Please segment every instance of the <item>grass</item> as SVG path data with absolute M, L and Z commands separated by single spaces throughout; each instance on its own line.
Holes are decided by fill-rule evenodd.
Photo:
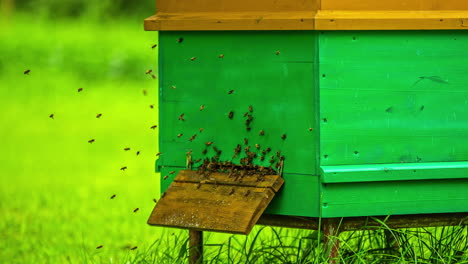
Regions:
M 111 24 L 92 25 L 86 21 L 40 21 L 33 23 L 25 16 L 20 15 L 4 24 L 0 33 L 0 136 L 2 140 L 0 188 L 0 263 L 81 263 L 84 256 L 91 261 L 118 263 L 138 250 L 129 252 L 128 247 L 150 245 L 161 233 L 160 229 L 147 226 L 146 221 L 154 205 L 153 199 L 159 196 L 159 181 L 153 167 L 157 151 L 157 131 L 149 129 L 151 125 L 158 123 L 157 104 L 153 110 L 148 105 L 157 103 L 157 81 L 145 74 L 145 70 L 156 67 L 156 53 L 150 46 L 157 42 L 157 34 L 142 31 L 141 21 L 115 21 Z M 27 69 L 32 70 L 28 76 L 22 73 Z M 119 171 L 122 166 L 128 166 L 127 171 Z M 102 118 L 96 119 L 97 113 L 102 113 Z M 104 245 L 101 250 L 94 249 L 99 245 Z M 147 90 L 148 96 L 142 94 L 143 89 Z M 87 142 L 91 139 L 96 139 L 93 144 Z M 48 117 L 54 112 L 54 120 Z M 129 146 L 131 151 L 122 151 Z M 139 212 L 132 213 L 138 206 Z M 83 92 L 76 92 L 82 86 Z M 109 199 L 115 193 L 116 199 Z
M 2 22 L 0 34 L 0 135 L 2 141 L 0 183 L 0 263 L 187 263 L 187 232 L 146 226 L 146 221 L 154 204 L 152 200 L 159 197 L 159 179 L 152 166 L 157 152 L 157 131 L 148 128 L 157 122 L 157 82 L 144 73 L 148 69 L 156 69 L 156 52 L 149 47 L 157 41 L 157 33 L 142 31 L 142 21 L 129 19 L 97 24 L 84 20 L 66 21 L 30 21 L 30 15 L 17 15 L 11 20 Z M 340 235 L 341 243 L 340 259 L 342 263 L 468 263 L 467 227 L 391 230 L 382 223 L 381 229 L 373 231 L 347 232 Z M 205 263 L 322 263 L 328 260 L 326 248 L 319 232 L 256 227 L 249 237 L 207 233 L 205 248 Z M 27 69 L 32 70 L 28 76 L 22 73 Z M 102 113 L 102 118 L 96 119 L 97 113 Z M 123 166 L 129 167 L 126 171 L 119 170 Z M 54 112 L 54 120 L 48 117 Z M 83 92 L 76 92 L 82 86 Z

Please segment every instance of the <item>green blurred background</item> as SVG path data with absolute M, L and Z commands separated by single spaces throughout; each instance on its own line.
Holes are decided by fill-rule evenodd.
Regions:
M 162 229 L 147 226 L 146 221 L 154 205 L 153 198 L 159 197 L 158 175 L 153 171 L 157 150 L 157 131 L 149 128 L 157 123 L 157 80 L 144 73 L 150 68 L 157 74 L 157 50 L 150 47 L 157 42 L 157 32 L 143 32 L 143 19 L 154 13 L 154 1 L 106 0 L 0 0 L 0 139 L 1 143 L 0 198 L 0 263 L 119 263 L 151 244 L 162 233 Z M 123 166 L 129 167 L 126 171 L 119 170 Z M 30 75 L 22 74 L 30 68 Z M 137 251 L 128 249 L 138 245 Z M 95 118 L 98 113 L 102 114 L 102 118 Z M 91 144 L 87 141 L 91 139 L 96 140 Z M 103 244 L 102 250 L 95 248 Z M 127 146 L 132 150 L 123 151 Z M 53 113 L 54 119 L 48 117 Z

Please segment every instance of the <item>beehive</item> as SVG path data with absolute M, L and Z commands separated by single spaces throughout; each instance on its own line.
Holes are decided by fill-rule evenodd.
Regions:
M 245 148 L 244 137 L 258 156 L 254 164 L 268 166 L 272 158 L 277 163 L 276 151 L 285 157 L 283 172 L 284 185 L 268 207 L 267 212 L 272 214 L 317 217 L 336 217 L 461 212 L 468 210 L 468 48 L 468 2 L 415 0 L 395 1 L 333 0 L 285 1 L 262 0 L 258 1 L 182 1 L 158 0 L 156 15 L 144 21 L 146 30 L 159 30 L 160 148 L 162 154 L 156 165 L 162 176 L 169 175 L 160 181 L 164 192 L 176 175 L 168 173 L 186 168 L 186 152 L 191 151 L 193 160 L 216 155 L 212 147 L 206 148 L 205 142 L 212 142 L 221 153 L 220 159 L 239 163 L 240 157 L 232 157 L 238 144 Z M 250 130 L 246 130 L 246 115 L 253 108 Z M 271 147 L 269 154 L 261 153 Z M 201 152 L 208 149 L 206 156 Z

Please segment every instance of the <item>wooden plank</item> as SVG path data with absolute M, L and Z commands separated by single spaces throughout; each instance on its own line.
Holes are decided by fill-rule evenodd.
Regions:
M 211 184 L 201 184 L 185 182 L 173 182 L 163 196 L 156 205 L 147 224 L 170 227 L 185 228 L 197 230 L 223 232 L 243 234 L 249 234 L 251 230 L 267 206 L 273 198 L 275 194 L 271 188 L 259 188 L 240 186 L 219 185 Z
M 348 231 L 385 228 L 379 221 L 384 222 L 390 228 L 396 229 L 401 228 L 435 227 L 446 226 L 468 225 L 468 213 L 448 213 L 444 214 L 427 214 L 405 215 L 380 216 L 362 217 L 356 217 L 334 218 L 336 219 L 340 219 L 340 227 L 341 231 Z M 320 226 L 320 219 L 315 217 L 301 217 L 263 214 L 256 224 L 263 225 L 292 228 L 318 230 Z
M 267 175 L 263 176 L 259 175 L 247 175 L 242 177 L 238 177 L 230 176 L 226 173 L 218 173 L 220 172 L 211 173 L 207 176 L 200 175 L 197 171 L 187 170 L 181 170 L 173 181 L 178 182 L 200 183 L 204 184 L 227 185 L 239 186 L 252 187 L 271 188 L 274 192 L 278 192 L 282 185 L 283 185 L 284 181 L 279 175 Z
M 321 9 L 324 10 L 383 10 L 387 11 L 396 10 L 414 10 L 412 11 L 421 10 L 464 10 L 468 9 L 468 1 L 452 0 L 381 0 L 377 1 L 373 0 L 321 0 Z
M 258 0 L 254 1 L 246 0 L 238 0 L 234 1 L 230 0 L 188 0 L 184 1 L 164 0 L 157 0 L 156 5 L 156 10 L 159 12 L 231 12 L 247 12 L 251 11 L 270 12 L 306 11 L 316 10 L 319 0 Z
M 317 12 L 315 19 L 315 30 L 415 30 L 446 29 L 468 29 L 464 21 L 468 16 L 468 10 L 444 11 L 390 11 L 386 10 L 382 11 L 348 11 L 334 10 L 330 11 L 322 10 Z
M 240 13 L 226 12 L 209 12 L 165 13 L 159 12 L 155 15 L 144 20 L 144 28 L 148 31 L 172 31 L 195 30 L 312 30 L 314 27 L 314 12 L 295 11 L 293 12 L 279 12 L 275 13 L 257 12 L 244 12 Z

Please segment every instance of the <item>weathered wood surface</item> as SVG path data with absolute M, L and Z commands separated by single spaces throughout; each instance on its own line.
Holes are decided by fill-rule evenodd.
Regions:
M 189 230 L 189 264 L 202 264 L 203 262 L 203 232 L 201 231 Z
M 217 173 L 219 172 L 212 173 L 206 176 L 200 175 L 197 171 L 187 170 L 181 170 L 173 181 L 177 182 L 204 183 L 208 183 L 218 185 L 227 185 L 240 186 L 251 187 L 272 188 L 273 192 L 278 192 L 282 185 L 283 181 L 279 176 L 275 175 L 267 175 L 263 176 L 257 175 L 248 175 L 241 177 L 229 176 L 229 173 Z
M 245 234 L 249 234 L 253 227 L 283 183 L 283 179 L 278 176 L 265 176 L 266 180 L 255 183 L 256 176 L 246 176 L 244 181 L 240 182 L 230 178 L 224 173 L 213 173 L 206 178 L 198 176 L 195 172 L 181 171 L 160 200 L 156 205 L 147 223 L 153 225 L 199 230 Z
M 357 217 L 335 218 L 333 219 L 339 219 L 339 225 L 340 231 L 347 231 L 383 228 L 382 221 L 389 228 L 395 229 L 404 228 L 430 227 L 447 226 L 468 225 L 468 212 L 466 213 L 427 214 L 409 215 L 379 216 L 371 217 Z M 272 215 L 265 214 L 259 219 L 257 224 L 282 227 L 305 229 L 318 230 L 320 226 L 320 218 L 290 216 Z
M 145 30 L 175 30 L 179 31 L 188 30 L 407 30 L 430 29 L 468 29 L 468 1 L 456 0 L 408 0 L 404 1 L 386 0 L 377 1 L 371 0 L 263 0 L 252 1 L 244 0 L 195 0 L 189 1 L 157 0 L 157 14 L 145 20 Z

